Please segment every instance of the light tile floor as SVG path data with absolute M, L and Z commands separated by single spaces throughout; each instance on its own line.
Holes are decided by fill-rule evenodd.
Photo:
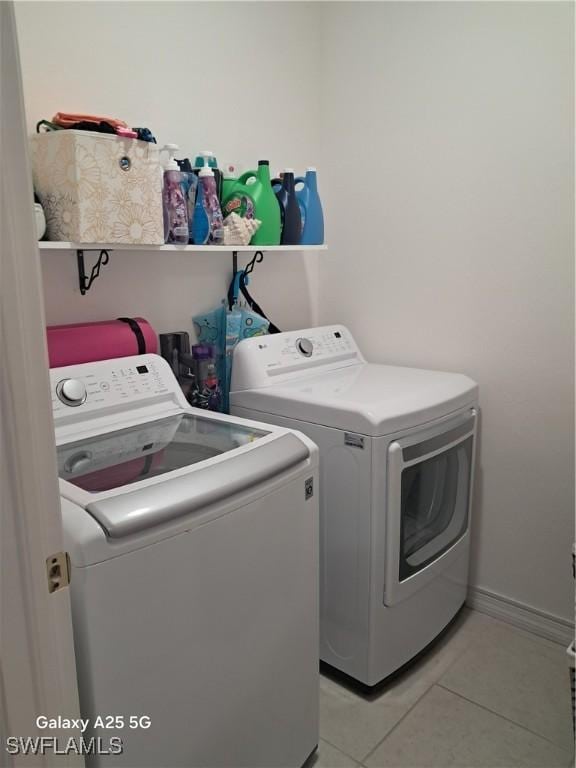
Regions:
M 350 768 L 356 766 L 371 768 L 514 768 L 518 767 L 551 768 L 574 765 L 574 740 L 572 732 L 569 675 L 564 647 L 482 614 L 465 609 L 440 641 L 416 663 L 376 693 L 366 696 L 323 674 L 321 680 L 320 723 L 321 740 L 318 751 L 305 768 Z

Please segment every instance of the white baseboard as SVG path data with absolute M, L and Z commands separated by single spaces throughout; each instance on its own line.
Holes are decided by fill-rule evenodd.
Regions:
M 466 601 L 469 607 L 545 638 L 559 643 L 567 647 L 574 639 L 575 628 L 573 623 L 550 614 L 545 613 L 526 605 L 480 588 L 470 587 Z

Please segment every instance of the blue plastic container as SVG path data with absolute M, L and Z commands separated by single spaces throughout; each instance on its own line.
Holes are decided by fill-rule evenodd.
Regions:
M 317 187 L 317 174 L 315 168 L 308 168 L 304 177 L 298 177 L 295 181 L 297 186 L 302 184 L 301 188 L 297 189 L 296 193 L 300 209 L 302 221 L 302 232 L 300 244 L 305 245 L 318 245 L 324 243 L 324 223 L 322 207 Z
M 210 233 L 210 223 L 204 203 L 204 196 L 202 187 L 199 183 L 196 192 L 196 196 L 192 226 L 192 234 L 193 243 L 197 245 L 203 245 L 208 242 Z
M 291 168 L 286 168 L 281 179 L 276 179 L 272 182 L 274 191 L 280 205 L 281 215 L 281 245 L 296 245 L 300 244 L 302 233 L 302 220 L 299 203 L 296 196 L 294 172 Z

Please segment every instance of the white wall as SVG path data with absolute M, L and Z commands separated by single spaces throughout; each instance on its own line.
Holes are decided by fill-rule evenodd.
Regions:
M 273 171 L 286 165 L 302 169 L 318 160 L 318 12 L 308 4 L 292 3 L 180 2 L 18 2 L 17 15 L 28 123 L 31 132 L 40 118 L 50 118 L 57 110 L 116 116 L 131 124 L 150 127 L 160 143 L 178 142 L 184 155 L 193 156 L 200 149 L 214 149 L 220 161 L 238 160 L 251 169 L 261 157 L 270 160 Z M 121 315 L 144 315 L 158 331 L 191 330 L 191 314 L 213 307 L 225 294 L 231 274 L 231 257 L 224 254 L 143 254 L 115 252 L 90 293 L 83 298 L 78 291 L 74 253 L 50 253 L 42 256 L 48 324 L 112 318 Z M 253 294 L 281 328 L 291 328 L 312 323 L 312 296 L 316 263 L 310 256 L 269 254 L 254 273 Z
M 371 360 L 465 372 L 479 382 L 482 408 L 481 466 L 474 516 L 473 583 L 557 616 L 573 619 L 573 585 L 569 568 L 574 529 L 573 472 L 573 155 L 572 8 L 563 3 L 335 3 L 323 9 L 323 190 L 329 221 L 330 257 L 321 276 L 320 321 L 348 323 Z
M 156 3 L 19 3 L 17 9 L 29 125 L 59 109 L 108 113 L 152 128 L 161 142 L 177 141 L 187 155 L 211 147 L 222 160 L 237 159 L 249 164 L 267 155 L 275 166 L 318 164 L 330 249 L 322 259 L 269 254 L 254 283 L 255 292 L 281 326 L 296 329 L 317 320 L 347 322 L 371 360 L 466 372 L 480 382 L 482 413 L 481 463 L 474 514 L 473 583 L 559 617 L 572 618 L 569 552 L 573 537 L 572 434 L 573 416 L 572 118 L 572 9 L 568 3 Z M 213 305 L 224 293 L 231 268 L 226 255 L 116 253 L 89 295 L 79 297 L 73 253 L 43 255 L 48 322 L 55 323 L 142 313 L 160 330 L 191 329 L 190 316 Z M 321 263 L 320 302 L 316 301 L 315 268 Z

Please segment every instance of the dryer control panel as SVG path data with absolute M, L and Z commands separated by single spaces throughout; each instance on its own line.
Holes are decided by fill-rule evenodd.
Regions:
M 290 379 L 295 378 L 315 369 L 332 370 L 345 366 L 363 363 L 364 360 L 350 332 L 344 326 L 335 325 L 257 337 L 244 340 L 235 348 L 234 356 L 231 391 L 237 391 L 262 387 L 272 383 L 279 384 L 283 378 Z
M 61 419 L 74 420 L 95 412 L 101 413 L 107 410 L 113 411 L 120 407 L 126 408 L 128 404 L 140 406 L 161 397 L 168 398 L 172 395 L 180 404 L 183 397 L 181 390 L 170 368 L 164 359 L 157 355 L 148 354 L 138 356 L 99 361 L 51 369 L 50 374 L 53 416 L 57 424 Z

